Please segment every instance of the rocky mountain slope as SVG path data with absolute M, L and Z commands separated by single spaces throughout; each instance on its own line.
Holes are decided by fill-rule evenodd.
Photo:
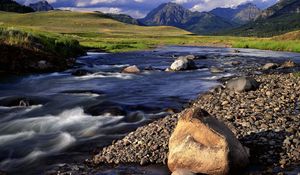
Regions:
M 33 12 L 35 11 L 31 8 L 26 6 L 21 5 L 18 3 L 12 0 L 0 0 L 0 11 L 14 12 L 21 13 L 26 13 Z
M 34 11 L 47 11 L 54 10 L 54 9 L 47 1 L 43 0 L 44 1 L 41 1 L 34 3 L 29 4 L 29 8 L 30 6 L 33 10 L 34 8 Z
M 217 8 L 212 10 L 211 13 L 213 13 L 215 15 L 225 19 L 232 22 L 240 24 L 245 24 L 256 19 L 257 17 L 261 15 L 262 11 L 261 9 L 256 6 L 257 5 L 250 3 L 246 3 L 248 4 L 243 4 L 238 6 L 235 8 Z
M 236 25 L 219 17 L 211 13 L 207 12 L 193 12 L 177 4 L 173 3 L 164 3 L 150 12 L 145 18 L 138 20 L 142 23 L 146 25 L 152 25 L 156 26 L 161 25 L 173 26 L 177 27 L 199 34 L 210 34 L 222 30 L 231 28 Z
M 255 21 L 235 29 L 230 31 L 227 31 L 226 34 L 244 36 L 252 36 L 267 37 L 281 34 L 300 29 L 300 0 L 280 0 L 279 2 L 265 10 L 262 13 Z

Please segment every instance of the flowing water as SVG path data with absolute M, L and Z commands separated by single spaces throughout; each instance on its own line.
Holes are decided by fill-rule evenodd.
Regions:
M 39 174 L 53 165 L 66 162 L 71 162 L 75 160 L 82 161 L 90 156 L 93 149 L 110 144 L 112 140 L 120 138 L 130 131 L 155 119 L 165 116 L 170 109 L 177 111 L 181 110 L 189 101 L 218 84 L 217 79 L 239 73 L 235 67 L 225 63 L 229 61 L 240 61 L 245 68 L 258 66 L 271 61 L 281 61 L 292 58 L 298 62 L 300 58 L 300 54 L 246 49 L 240 49 L 241 53 L 235 53 L 234 49 L 222 48 L 188 47 L 180 47 L 175 46 L 160 48 L 150 51 L 113 54 L 101 53 L 90 53 L 86 56 L 78 58 L 75 68 L 60 73 L 40 74 L 20 76 L 0 76 L 0 170 L 14 173 L 31 174 Z M 199 69 L 185 72 L 163 72 L 174 60 L 173 56 L 193 54 L 205 56 L 206 59 L 195 60 Z M 131 74 L 119 73 L 123 68 L 130 65 L 136 65 L 144 71 L 139 74 Z M 208 70 L 212 66 L 223 67 L 227 72 L 220 74 L 213 74 Z M 93 73 L 83 76 L 73 76 L 72 72 L 79 70 L 87 70 Z

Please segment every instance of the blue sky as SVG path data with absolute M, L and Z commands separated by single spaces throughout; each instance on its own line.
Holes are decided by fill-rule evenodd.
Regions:
M 105 12 L 116 13 L 124 13 L 129 14 L 134 17 L 139 18 L 145 16 L 148 12 L 162 3 L 170 2 L 170 0 L 48 0 L 49 4 L 50 3 L 56 8 L 66 9 L 71 10 L 92 11 L 96 11 L 96 10 Z M 217 7 L 233 7 L 243 3 L 250 2 L 254 3 L 261 8 L 265 8 L 274 4 L 278 0 L 171 0 L 171 1 L 182 5 L 185 7 L 194 11 L 208 11 L 213 9 Z M 40 1 L 38 0 L 16 0 L 23 4 L 28 4 L 33 2 Z

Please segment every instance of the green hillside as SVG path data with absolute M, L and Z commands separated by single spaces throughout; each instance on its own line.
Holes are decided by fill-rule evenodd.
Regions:
M 39 12 L 24 14 L 0 12 L 0 26 L 7 27 L 14 27 L 15 29 L 36 32 L 48 32 L 69 38 L 74 39 L 79 41 L 81 45 L 87 48 L 95 48 L 107 51 L 114 52 L 148 49 L 162 45 L 182 45 L 205 46 L 222 46 L 248 48 L 255 48 L 275 50 L 283 50 L 300 52 L 300 40 L 288 41 L 282 40 L 280 41 L 269 38 L 264 38 L 260 39 L 256 38 L 247 38 L 224 36 L 199 36 L 183 30 L 174 27 L 164 26 L 141 26 L 126 24 L 104 17 L 98 13 L 85 13 L 65 11 L 51 11 L 49 12 Z

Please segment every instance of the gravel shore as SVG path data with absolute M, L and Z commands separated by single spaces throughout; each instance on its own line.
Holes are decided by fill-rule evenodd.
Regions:
M 249 92 L 237 93 L 218 87 L 207 93 L 202 95 L 194 101 L 191 107 L 199 106 L 210 113 L 212 115 L 225 122 L 230 129 L 234 132 L 243 145 L 250 148 L 251 158 L 250 169 L 259 167 L 258 171 L 270 173 L 287 172 L 291 169 L 298 172 L 300 164 L 300 134 L 299 130 L 300 126 L 300 77 L 289 74 L 276 74 L 258 75 L 253 77 L 262 84 L 258 90 Z M 96 155 L 92 161 L 95 166 L 99 165 L 103 163 L 115 164 L 124 163 L 138 163 L 142 165 L 150 164 L 154 163 L 159 164 L 166 164 L 167 160 L 168 146 L 168 141 L 171 134 L 177 123 L 177 120 L 181 113 L 165 117 L 150 124 L 142 127 L 129 134 L 123 139 L 115 142 L 102 150 Z

